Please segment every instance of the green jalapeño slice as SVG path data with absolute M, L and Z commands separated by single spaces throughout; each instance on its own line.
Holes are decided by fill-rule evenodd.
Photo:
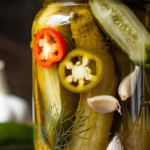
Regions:
M 103 69 L 103 65 L 101 60 L 98 56 L 88 52 L 86 50 L 80 49 L 75 49 L 70 52 L 59 65 L 58 71 L 61 84 L 67 89 L 73 92 L 77 93 L 81 93 L 86 92 L 90 90 L 96 86 L 100 81 L 102 77 Z

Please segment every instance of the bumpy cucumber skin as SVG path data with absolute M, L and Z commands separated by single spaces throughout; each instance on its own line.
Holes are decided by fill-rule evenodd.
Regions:
M 76 47 L 77 48 L 81 48 L 93 53 L 100 57 L 102 61 L 104 66 L 104 70 L 102 79 L 99 84 L 88 92 L 83 94 L 80 94 L 80 99 L 78 107 L 78 111 L 83 109 L 85 110 L 84 114 L 85 116 L 89 116 L 89 118 L 86 122 L 84 128 L 83 126 L 81 130 L 86 129 L 92 127 L 90 130 L 81 134 L 81 137 L 88 138 L 90 139 L 88 140 L 82 139 L 79 139 L 70 147 L 66 150 L 105 150 L 108 143 L 108 134 L 110 130 L 112 123 L 113 117 L 113 113 L 105 114 L 100 114 L 91 109 L 87 103 L 87 98 L 100 95 L 114 95 L 115 93 L 116 78 L 113 60 L 109 53 L 108 52 L 107 46 L 95 22 L 91 13 L 90 12 L 88 7 L 86 7 L 82 9 L 77 9 L 73 11 L 76 13 L 76 17 L 71 19 L 71 27 Z M 74 136 L 70 140 L 74 140 L 78 137 Z M 76 116 L 77 120 L 79 116 Z
M 116 2 L 112 0 L 100 0 L 102 1 L 96 0 L 89 0 L 89 4 L 92 12 L 93 14 L 97 20 L 101 28 L 103 29 L 113 42 L 117 44 L 129 57 L 134 63 L 138 64 L 142 64 L 147 68 L 149 68 L 149 64 L 146 64 L 149 58 L 150 57 L 146 51 L 147 44 L 148 45 L 150 45 L 150 36 L 143 24 L 141 23 L 135 15 L 127 6 L 120 2 Z
M 64 108 L 65 113 L 70 112 L 67 117 L 69 117 L 73 115 L 76 111 L 78 103 L 79 97 L 79 95 L 71 92 L 66 89 L 60 84 L 58 74 L 58 64 L 54 65 L 53 67 L 49 68 L 46 69 L 39 66 L 34 59 L 34 55 L 33 58 L 33 74 L 34 92 L 35 114 L 35 122 L 38 126 L 42 125 L 45 121 L 45 119 L 42 114 L 49 106 L 50 105 L 56 104 L 56 107 L 60 110 L 63 106 Z M 67 48 L 67 52 L 73 49 L 75 45 L 70 37 L 72 36 L 71 33 L 70 26 L 68 23 L 69 19 L 64 23 L 63 21 L 62 25 L 60 21 L 59 24 L 56 19 L 55 24 L 51 25 L 52 22 L 48 20 L 53 17 L 61 14 L 67 17 L 68 17 L 69 13 L 73 7 L 77 7 L 77 5 L 73 6 L 71 2 L 69 6 L 68 2 L 63 4 L 56 3 L 49 5 L 45 5 L 43 9 L 39 11 L 39 12 L 35 18 L 33 23 L 32 30 L 32 36 L 31 47 L 33 51 L 33 43 L 36 33 L 38 33 L 42 28 L 49 27 L 53 27 L 60 32 L 63 36 L 66 42 Z M 36 130 L 35 141 L 35 149 L 37 150 L 41 150 L 40 145 L 36 143 L 42 143 L 38 130 Z M 44 150 L 53 150 L 53 146 L 51 143 L 54 141 L 47 141 L 47 143 L 45 143 Z M 67 129 L 70 124 L 65 124 L 62 128 Z M 58 20 L 59 21 L 60 17 Z

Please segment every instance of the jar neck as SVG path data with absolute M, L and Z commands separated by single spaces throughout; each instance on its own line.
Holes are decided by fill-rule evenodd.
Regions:
M 88 3 L 88 0 L 74 0 L 75 3 Z
M 87 3 L 89 1 L 87 0 L 41 0 L 42 3 L 45 4 L 43 3 L 56 2 L 69 2 L 82 3 Z

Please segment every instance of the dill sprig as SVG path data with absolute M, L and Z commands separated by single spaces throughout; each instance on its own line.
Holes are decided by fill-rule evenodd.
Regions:
M 37 144 L 41 145 L 41 150 L 43 146 L 44 147 L 43 143 L 46 145 L 44 146 L 48 145 L 51 149 L 57 150 L 61 150 L 65 147 L 69 147 L 73 144 L 79 139 L 81 138 L 87 140 L 90 138 L 84 137 L 82 137 L 81 134 L 90 130 L 92 128 L 83 129 L 81 128 L 85 126 L 86 120 L 90 117 L 84 115 L 85 110 L 79 110 L 74 114 L 70 117 L 68 117 L 68 116 L 70 112 L 65 113 L 64 108 L 65 103 L 61 109 L 57 108 L 55 104 L 53 105 L 48 107 L 46 111 L 44 112 L 43 113 L 45 121 L 39 128 L 38 126 L 38 131 L 43 142 Z M 71 124 L 67 129 L 63 127 L 67 124 Z M 76 137 L 74 140 L 70 139 L 72 136 Z M 76 116 L 80 116 L 76 118 L 76 121 L 74 121 L 74 120 Z

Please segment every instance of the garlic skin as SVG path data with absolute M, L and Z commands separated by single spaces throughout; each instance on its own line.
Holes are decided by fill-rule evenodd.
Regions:
M 120 84 L 118 89 L 118 93 L 122 101 L 125 101 L 126 100 L 134 94 L 136 87 L 138 78 L 138 74 L 140 69 L 138 66 L 135 66 L 135 70 L 125 77 Z
M 117 110 L 120 114 L 121 115 L 122 115 L 121 108 L 121 107 L 118 101 L 115 97 L 107 95 L 100 95 L 102 96 L 97 96 L 90 98 L 87 99 L 87 101 L 90 107 L 95 111 L 99 113 L 108 113 L 113 112 Z
M 112 140 L 109 144 L 106 150 L 124 150 L 124 148 L 121 142 L 119 135 L 115 135 Z

